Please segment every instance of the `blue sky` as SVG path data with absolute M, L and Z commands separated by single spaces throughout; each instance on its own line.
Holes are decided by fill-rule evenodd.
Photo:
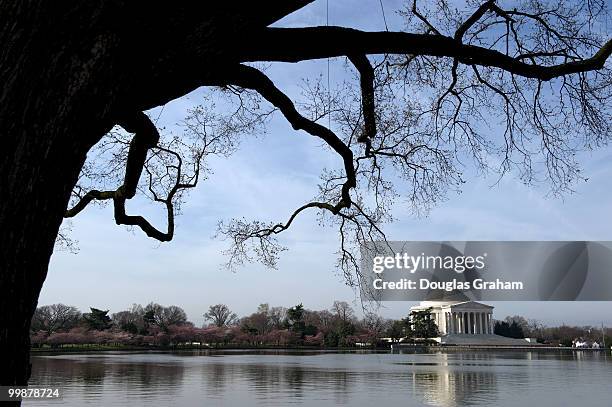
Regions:
M 86 310 L 90 306 L 119 311 L 135 303 L 145 304 L 152 301 L 167 305 L 175 304 L 184 308 L 191 320 L 199 325 L 209 304 L 226 303 L 240 315 L 250 314 L 262 302 L 289 307 L 300 302 L 310 309 L 327 309 L 334 300 L 356 301 L 356 294 L 343 281 L 334 268 L 338 244 L 337 233 L 332 229 L 319 227 L 311 214 L 301 217 L 281 238 L 289 250 L 282 255 L 278 270 L 268 270 L 258 264 L 248 265 L 234 273 L 222 269 L 224 242 L 212 238 L 219 220 L 243 217 L 248 219 L 285 220 L 290 212 L 314 196 L 321 168 L 336 166 L 337 158 L 320 147 L 317 141 L 303 133 L 296 133 L 278 114 L 270 124 L 268 136 L 246 140 L 239 151 L 229 158 L 212 162 L 214 173 L 192 193 L 177 221 L 176 235 L 173 242 L 162 244 L 148 238 L 138 230 L 130 231 L 114 224 L 111 207 L 89 207 L 73 221 L 72 237 L 79 241 L 79 254 L 55 251 L 39 305 L 61 302 Z M 579 184 L 575 193 L 561 199 L 546 197 L 547 189 L 525 187 L 510 174 L 494 187 L 496 179 L 478 177 L 468 172 L 467 182 L 461 194 L 452 193 L 425 217 L 415 218 L 404 205 L 398 205 L 394 213 L 397 222 L 385 227 L 390 240 L 612 240 L 612 196 L 608 182 L 612 177 L 612 149 L 606 148 L 580 157 L 588 182 Z M 496 303 L 495 317 L 519 314 L 551 324 L 612 324 L 611 303 L 501 303 Z M 354 0 L 330 1 L 330 23 L 375 30 L 384 29 L 379 0 L 360 1 L 356 10 Z M 327 61 L 314 61 L 299 64 L 273 65 L 268 72 L 279 87 L 292 96 L 298 95 L 301 78 L 314 77 L 327 71 Z M 196 91 L 165 106 L 158 124 L 172 129 L 185 115 L 186 109 L 199 103 L 201 92 Z M 325 25 L 325 2 L 320 0 L 282 21 L 281 26 Z M 145 213 L 160 225 L 163 221 L 161 210 L 140 199 L 127 205 L 129 213 Z M 412 303 L 386 303 L 379 313 L 388 317 L 404 317 Z M 388 26 L 399 28 L 400 20 L 391 12 L 399 6 L 400 1 L 384 1 Z M 332 81 L 341 80 L 345 74 L 340 61 L 331 61 Z M 160 111 L 158 107 L 150 113 L 156 118 Z

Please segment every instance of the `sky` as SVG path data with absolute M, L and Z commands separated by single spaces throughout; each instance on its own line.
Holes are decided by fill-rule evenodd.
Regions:
M 321 168 L 335 166 L 337 158 L 321 148 L 318 142 L 305 134 L 294 131 L 278 114 L 271 122 L 267 136 L 247 139 L 237 153 L 226 159 L 213 160 L 211 176 L 191 193 L 178 218 L 174 241 L 163 244 L 148 238 L 140 231 L 115 225 L 111 207 L 89 207 L 72 221 L 71 237 L 78 241 L 78 254 L 55 250 L 38 305 L 62 302 L 86 311 L 90 306 L 119 312 L 135 303 L 146 304 L 152 301 L 165 305 L 179 305 L 185 309 L 190 320 L 199 325 L 209 305 L 224 303 L 240 315 L 249 315 L 262 303 L 288 307 L 300 303 L 311 309 L 328 309 L 334 300 L 345 300 L 360 309 L 358 294 L 347 286 L 335 268 L 338 237 L 333 229 L 320 227 L 312 213 L 301 217 L 280 239 L 289 249 L 281 255 L 278 270 L 270 270 L 256 263 L 247 265 L 233 273 L 220 266 L 228 259 L 221 253 L 228 245 L 215 237 L 217 221 L 240 217 L 270 221 L 285 220 L 292 211 L 315 195 Z M 460 194 L 452 192 L 425 216 L 415 217 L 404 204 L 394 209 L 395 222 L 384 227 L 389 240 L 612 240 L 612 193 L 609 184 L 612 174 L 612 148 L 580 155 L 584 175 L 590 179 L 578 185 L 574 193 L 558 198 L 549 197 L 545 188 L 527 187 L 510 174 L 497 183 L 495 178 L 467 174 L 467 182 Z M 547 324 L 612 325 L 612 302 L 494 302 L 496 319 L 517 314 L 540 320 Z M 379 0 L 362 0 L 358 10 L 350 0 L 336 1 L 329 3 L 329 23 L 373 30 L 385 29 Z M 279 87 L 292 96 L 298 95 L 301 79 L 327 73 L 327 61 L 312 61 L 298 64 L 272 65 L 267 72 Z M 151 117 L 159 118 L 158 125 L 172 130 L 185 117 L 187 109 L 202 101 L 200 90 L 151 111 Z M 278 23 L 282 26 L 324 25 L 326 21 L 326 2 L 319 0 Z M 160 227 L 164 227 L 162 210 L 143 200 L 128 203 L 128 213 L 145 213 Z M 384 317 L 399 318 L 409 313 L 410 302 L 385 302 L 379 311 Z M 402 2 L 385 0 L 383 4 L 389 29 L 400 28 L 400 19 L 394 12 Z M 341 80 L 346 75 L 341 61 L 330 61 L 331 81 Z

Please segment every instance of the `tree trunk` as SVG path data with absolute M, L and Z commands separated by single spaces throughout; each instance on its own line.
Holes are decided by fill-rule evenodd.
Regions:
M 37 304 L 37 300 L 46 275 L 49 261 L 68 198 L 82 164 L 71 159 L 72 169 L 67 165 L 61 165 L 61 159 L 54 160 L 41 158 L 47 148 L 54 148 L 46 143 L 41 142 L 37 147 L 36 161 L 40 163 L 35 169 L 31 165 L 23 167 L 16 164 L 13 172 L 13 168 L 2 168 L 0 194 L 3 198 L 0 207 L 0 223 L 2 230 L 0 245 L 0 293 L 0 367 L 0 385 L 25 385 L 30 375 L 28 358 L 30 341 L 29 336 L 30 321 Z M 17 156 L 14 151 L 9 151 L 10 155 Z
M 36 120 L 28 114 L 32 122 L 18 122 L 3 99 L 0 103 L 0 122 L 2 126 L 2 149 L 12 160 L 4 160 L 0 165 L 0 224 L 2 228 L 0 238 L 0 343 L 0 385 L 26 385 L 30 375 L 29 352 L 29 335 L 30 323 L 47 270 L 54 244 L 71 192 L 84 162 L 89 143 L 83 143 L 82 130 L 88 131 L 99 136 L 104 134 L 103 126 L 95 122 L 83 123 L 79 120 L 62 120 L 60 111 L 46 113 L 44 108 L 26 106 L 29 101 L 17 99 L 13 93 L 10 100 L 21 111 L 36 109 L 40 112 Z M 47 95 L 46 99 L 51 105 L 65 97 L 59 92 L 55 95 Z M 14 85 L 13 92 L 25 88 Z M 20 123 L 7 127 L 7 123 Z
M 0 385 L 26 385 L 30 375 L 29 351 L 30 345 L 29 335 L 30 323 L 47 270 L 57 234 L 71 193 L 90 147 L 110 128 L 108 101 L 113 99 L 98 97 L 104 90 L 97 85 L 107 73 L 104 64 L 89 64 L 107 51 L 92 48 L 90 43 L 75 44 L 67 39 L 68 33 L 52 34 L 63 21 L 57 14 L 66 10 L 52 11 L 53 5 L 42 6 L 37 2 L 24 0 L 19 2 L 0 2 L 0 12 L 3 22 L 0 26 L 0 84 L 0 148 L 2 155 L 0 162 Z

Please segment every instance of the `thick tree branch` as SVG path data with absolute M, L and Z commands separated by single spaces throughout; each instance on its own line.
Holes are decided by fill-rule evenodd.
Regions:
M 69 218 L 74 217 L 80 213 L 91 201 L 96 200 L 105 200 L 112 199 L 117 191 L 107 191 L 91 190 L 84 195 L 78 202 L 75 206 L 65 212 L 64 218 Z
M 307 60 L 363 54 L 407 54 L 456 58 L 461 64 L 476 65 L 499 68 L 516 75 L 547 81 L 561 76 L 601 69 L 612 52 L 612 40 L 608 40 L 597 53 L 589 58 L 548 66 L 526 63 L 521 59 L 513 57 L 492 49 L 462 43 L 455 38 L 439 35 L 419 34 L 400 32 L 368 32 L 347 28 L 330 26 L 326 27 L 294 28 L 267 28 L 246 41 L 241 52 L 243 61 L 268 61 L 297 62 Z
M 64 215 L 65 218 L 74 217 L 79 213 L 93 200 L 113 200 L 115 222 L 119 224 L 137 226 L 144 231 L 147 235 L 160 241 L 168 241 L 172 239 L 174 231 L 174 214 L 172 199 L 178 188 L 180 177 L 179 173 L 176 184 L 167 199 L 163 200 L 166 206 L 168 229 L 165 233 L 157 229 L 148 221 L 144 217 L 127 215 L 125 207 L 126 201 L 135 196 L 139 180 L 146 162 L 148 151 L 157 145 L 159 138 L 159 133 L 155 126 L 145 113 L 139 112 L 133 115 L 125 115 L 118 120 L 118 124 L 129 132 L 134 133 L 129 149 L 123 183 L 114 191 L 101 191 L 93 190 L 84 195 L 78 203 L 72 208 L 67 210 Z
M 125 209 L 126 198 L 117 194 L 113 197 L 114 207 L 114 212 L 115 222 L 118 224 L 133 226 L 138 226 L 146 235 L 162 242 L 171 241 L 174 233 L 174 215 L 171 202 L 166 202 L 167 212 L 167 219 L 168 223 L 167 228 L 167 232 L 163 232 L 157 229 L 147 220 L 144 217 L 140 216 L 127 215 Z
M 371 148 L 370 140 L 374 138 L 376 134 L 376 119 L 375 110 L 374 87 L 374 70 L 368 59 L 365 55 L 360 54 L 358 55 L 349 55 L 348 57 L 360 74 L 360 80 L 362 109 L 364 118 L 364 126 L 363 133 L 359 136 L 358 141 L 367 144 L 367 151 Z
M 130 146 L 126 166 L 124 181 L 122 187 L 122 192 L 126 199 L 134 198 L 137 187 L 146 159 L 148 150 L 156 146 L 159 140 L 159 134 L 155 126 L 145 113 L 139 112 L 138 114 L 125 117 L 117 123 L 127 131 L 134 134 Z
M 351 201 L 349 190 L 356 186 L 356 174 L 353 161 L 353 154 L 350 148 L 331 130 L 301 115 L 296 109 L 291 99 L 280 90 L 274 84 L 265 74 L 254 68 L 241 65 L 234 70 L 227 73 L 227 79 L 231 84 L 256 91 L 270 103 L 279 109 L 295 130 L 303 130 L 321 139 L 342 157 L 347 180 L 342 187 L 341 199 L 335 206 L 333 212 L 338 213 L 343 208 L 350 207 Z
M 268 0 L 265 2 L 256 2 L 252 3 L 252 8 L 253 6 L 257 12 L 253 14 L 264 15 L 267 17 L 265 23 L 271 24 L 315 1 L 313 0 Z M 242 11 L 240 7 L 238 10 Z
M 489 0 L 484 3 L 462 24 L 459 27 L 456 31 L 454 37 L 458 41 L 462 41 L 463 37 L 467 31 L 483 17 L 487 11 L 491 10 L 495 3 L 495 0 Z

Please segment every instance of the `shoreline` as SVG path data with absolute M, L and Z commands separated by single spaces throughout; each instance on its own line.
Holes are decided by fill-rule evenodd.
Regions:
M 550 352 L 554 351 L 573 352 L 612 352 L 612 349 L 604 348 L 585 348 L 542 346 L 503 346 L 467 345 L 433 346 L 398 344 L 394 344 L 390 347 L 367 347 L 359 348 L 351 347 L 343 348 L 283 347 L 272 347 L 268 346 L 256 347 L 162 347 L 124 347 L 94 346 L 86 347 L 80 346 L 56 348 L 31 348 L 30 354 L 61 353 L 117 352 L 171 352 L 194 351 L 222 352 L 227 351 L 284 351 L 313 352 L 339 352 L 354 353 L 387 352 L 391 353 L 404 350 L 451 351 L 527 351 Z

